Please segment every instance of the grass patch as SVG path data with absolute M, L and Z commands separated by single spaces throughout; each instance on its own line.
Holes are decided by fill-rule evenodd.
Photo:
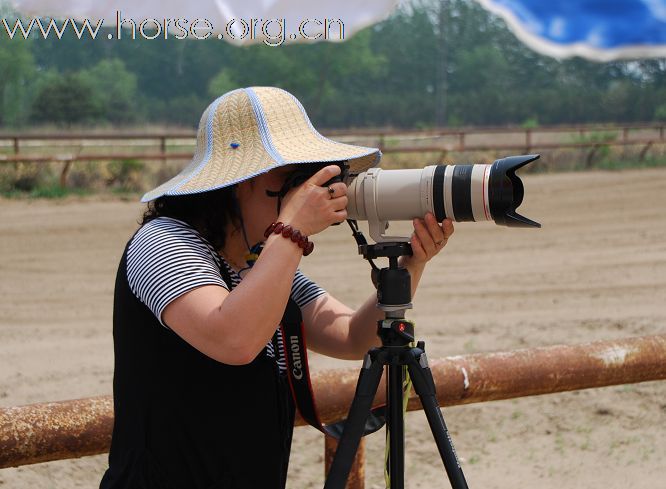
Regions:
M 638 159 L 638 160 L 633 159 L 623 160 L 608 159 L 600 161 L 596 166 L 597 168 L 607 170 L 623 170 L 628 169 L 651 168 L 661 167 L 666 166 L 666 158 L 646 158 L 643 160 Z
M 115 196 L 124 201 L 137 201 L 142 197 L 142 193 L 134 190 L 130 190 L 121 187 L 111 188 L 111 194 Z
M 26 198 L 59 199 L 71 196 L 82 196 L 89 195 L 91 192 L 85 189 L 79 189 L 65 188 L 53 184 L 51 185 L 45 185 L 37 186 L 28 191 L 15 189 L 8 189 L 0 191 L 0 195 L 6 198 L 11 198 L 16 199 Z

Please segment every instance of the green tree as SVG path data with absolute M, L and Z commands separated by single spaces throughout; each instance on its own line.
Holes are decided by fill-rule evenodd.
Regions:
M 209 81 L 207 93 L 212 99 L 216 98 L 225 93 L 239 87 L 239 86 L 234 80 L 229 69 L 224 68 Z
M 91 68 L 79 72 L 78 77 L 83 84 L 93 88 L 94 105 L 100 109 L 103 114 L 104 119 L 114 124 L 122 124 L 135 121 L 140 118 L 137 101 L 137 81 L 136 76 L 125 68 L 123 61 L 114 58 L 107 60 L 103 60 Z
M 50 76 L 43 80 L 41 87 L 38 91 L 32 105 L 32 121 L 39 123 L 53 123 L 64 126 L 70 126 L 80 123 L 93 121 L 99 118 L 102 113 L 102 109 L 97 102 L 93 87 L 79 75 L 71 73 L 64 76 Z
M 371 114 L 369 118 L 378 126 L 432 126 L 435 122 L 437 35 L 436 37 L 434 2 L 415 2 L 402 6 L 386 21 L 372 28 L 372 49 L 384 58 L 386 69 L 382 76 L 372 80 L 376 86 L 368 92 Z
M 33 56 L 31 50 L 31 40 L 20 38 L 10 39 L 4 31 L 0 36 L 0 127 L 6 126 L 13 127 L 26 123 L 30 96 L 29 81 L 34 77 L 35 67 Z M 0 4 L 0 18 L 5 18 L 11 25 L 11 19 L 15 17 L 11 11 Z
M 342 43 L 286 44 L 276 47 L 260 45 L 236 47 L 214 38 L 204 41 L 167 39 L 106 41 L 107 31 L 101 31 L 96 41 L 75 38 L 71 32 L 60 40 L 30 39 L 28 43 L 0 40 L 0 122 L 5 125 L 26 117 L 32 98 L 45 87 L 41 81 L 53 69 L 60 75 L 80 72 L 79 79 L 92 88 L 93 105 L 104 113 L 86 118 L 121 124 L 139 121 L 196 126 L 203 108 L 221 94 L 233 88 L 252 85 L 274 85 L 290 91 L 301 100 L 317 127 L 387 126 L 406 127 L 426 127 L 446 121 L 457 124 L 517 124 L 536 119 L 542 124 L 596 122 L 628 122 L 662 118 L 666 89 L 666 62 L 662 59 L 597 63 L 577 58 L 559 61 L 536 53 L 517 40 L 502 19 L 489 13 L 473 0 L 414 0 L 403 3 L 387 20 L 363 30 Z

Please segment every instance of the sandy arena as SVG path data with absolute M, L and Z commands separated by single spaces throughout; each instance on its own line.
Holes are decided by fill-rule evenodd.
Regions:
M 429 266 L 409 316 L 417 321 L 417 336 L 426 342 L 429 357 L 582 342 L 666 333 L 666 168 L 626 171 L 529 175 L 525 177 L 526 197 L 520 212 L 544 224 L 541 230 L 508 229 L 489 223 L 460 223 L 444 252 Z M 117 263 L 142 211 L 139 203 L 89 197 L 62 201 L 0 200 L 0 403 L 1 407 L 111 394 L 113 361 L 111 329 L 112 294 Z M 666 382 L 646 383 L 448 408 L 443 410 L 471 488 L 552 488 L 649 489 L 666 488 Z M 315 238 L 317 250 L 301 263 L 303 270 L 331 293 L 353 306 L 372 293 L 368 265 L 358 256 L 347 226 L 338 226 Z M 96 488 L 106 465 L 106 455 L 0 470 L 0 487 L 16 489 Z M 410 488 L 440 488 L 449 486 L 422 411 L 406 416 L 406 486 Z M 311 427 L 296 429 L 288 485 L 292 489 L 323 487 L 323 436 Z M 383 434 L 370 436 L 367 447 L 366 488 L 382 488 Z M 347 367 L 352 364 L 312 355 L 313 369 Z

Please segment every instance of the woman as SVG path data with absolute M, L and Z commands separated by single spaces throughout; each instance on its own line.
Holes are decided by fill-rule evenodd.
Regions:
M 285 487 L 295 408 L 287 384 L 278 325 L 290 297 L 300 306 L 309 349 L 342 359 L 360 359 L 369 348 L 380 345 L 374 329 L 381 316 L 374 293 L 357 311 L 350 310 L 299 272 L 300 259 L 312 251 L 311 237 L 346 218 L 347 188 L 344 183 L 324 184 L 341 172 L 337 165 L 324 166 L 303 184 L 280 193 L 292 172 L 302 164 L 347 161 L 353 174 L 377 164 L 380 154 L 377 149 L 346 145 L 326 139 L 313 128 L 300 103 L 288 93 L 277 88 L 255 87 L 232 91 L 214 101 L 201 116 L 195 158 L 179 175 L 143 196 L 148 206 L 142 225 L 128 243 L 119 266 L 114 297 L 114 398 L 115 420 L 108 468 L 100 488 L 169 488 L 173 489 L 280 488 Z M 414 290 L 427 262 L 440 251 L 454 230 L 450 220 L 440 225 L 431 214 L 414 221 L 413 255 L 401 263 L 410 271 Z

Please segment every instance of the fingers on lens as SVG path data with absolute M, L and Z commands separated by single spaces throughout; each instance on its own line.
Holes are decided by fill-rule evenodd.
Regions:
M 416 232 L 419 233 L 428 233 L 427 227 L 424 221 L 424 220 L 416 218 L 413 222 L 414 227 Z
M 331 186 L 335 191 L 335 196 L 337 197 L 344 196 L 347 194 L 348 188 L 346 184 L 341 182 L 338 182 L 331 185 Z
M 339 166 L 334 165 L 330 165 L 323 168 L 316 173 L 312 176 L 311 181 L 315 184 L 320 186 L 332 178 L 340 174 L 341 170 Z
M 427 253 L 421 241 L 416 233 L 412 234 L 411 243 L 414 251 L 415 248 L 416 250 L 423 254 L 427 254 Z
M 337 165 L 330 165 L 326 167 L 323 169 L 326 170 L 332 175 L 330 176 L 336 176 L 340 174 L 341 172 L 341 168 Z
M 444 234 L 443 233 L 442 229 L 433 214 L 428 213 L 426 217 L 425 222 L 427 228 L 431 235 L 436 238 L 441 238 L 440 234 Z
M 442 227 L 444 235 L 444 238 L 447 239 L 454 233 L 454 228 L 453 223 L 451 220 L 447 219 L 442 223 Z

